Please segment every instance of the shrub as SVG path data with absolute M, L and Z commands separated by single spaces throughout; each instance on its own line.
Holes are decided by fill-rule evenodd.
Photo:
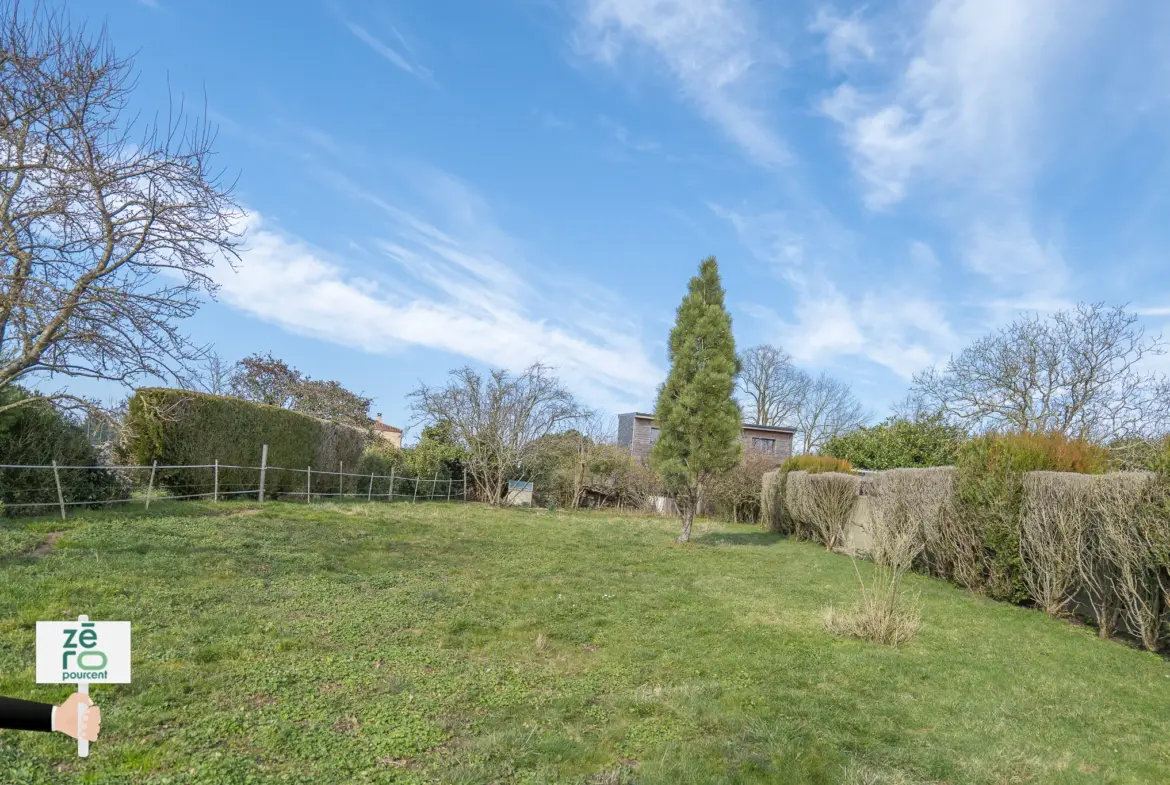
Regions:
M 66 466 L 98 466 L 101 462 L 98 451 L 91 443 L 84 428 L 71 421 L 45 400 L 32 401 L 0 413 L 0 455 L 6 465 L 48 465 L 53 461 Z M 26 514 L 42 514 L 52 511 L 50 507 L 13 507 L 20 504 L 57 504 L 56 486 L 51 470 L 0 469 L 0 505 L 5 515 Z M 59 473 L 64 501 L 69 502 L 96 502 L 127 497 L 129 491 L 127 483 L 114 472 L 106 469 L 61 469 Z M 25 390 L 13 387 L 0 392 L 0 403 L 8 404 L 29 396 Z
M 210 464 L 217 459 L 221 464 L 258 467 L 262 444 L 268 444 L 268 465 L 299 470 L 309 466 L 322 471 L 336 472 L 341 464 L 356 469 L 370 438 L 368 433 L 355 427 L 326 422 L 302 413 L 239 399 L 188 391 L 160 388 L 143 388 L 130 399 L 125 429 L 126 450 L 133 461 L 146 465 L 154 461 L 170 466 Z M 205 469 L 159 469 L 155 482 L 174 489 L 193 489 L 209 487 L 209 475 Z M 274 494 L 304 492 L 304 473 L 272 469 L 266 476 L 266 489 Z M 256 470 L 220 469 L 220 492 L 242 491 L 257 487 Z M 340 486 L 337 476 L 313 474 L 313 492 L 335 492 Z
M 784 472 L 802 471 L 811 474 L 831 472 L 850 474 L 854 473 L 853 467 L 848 461 L 826 455 L 803 454 L 790 457 L 781 465 L 780 470 Z
M 829 440 L 821 449 L 822 454 L 844 459 L 858 469 L 877 470 L 914 467 L 931 467 L 953 465 L 959 448 L 966 435 L 962 428 L 945 424 L 939 416 L 914 421 L 903 418 L 892 417 L 877 426 L 860 428 Z
M 769 470 L 775 468 L 775 460 L 769 456 L 746 452 L 739 464 L 731 469 L 716 476 L 712 484 L 708 497 L 714 516 L 734 522 L 758 522 L 762 517 L 762 495 L 763 477 Z
M 1072 440 L 1060 433 L 1004 435 L 991 433 L 969 441 L 959 451 L 956 482 L 956 511 L 949 539 L 956 549 L 947 556 L 954 566 L 954 579 L 995 599 L 1022 602 L 1030 597 L 1021 573 L 1019 532 L 1023 498 L 1023 477 L 1026 472 L 1043 470 L 1082 473 L 1100 473 L 1108 467 L 1108 457 L 1104 448 L 1079 440 Z
M 1080 585 L 1080 575 L 1092 531 L 1089 502 L 1093 489 L 1093 477 L 1079 474 L 1040 471 L 1027 473 L 1023 480 L 1024 497 L 1021 518 L 1020 545 L 1022 577 L 1030 595 L 1045 612 L 1055 616 L 1062 613 L 1073 599 Z
M 904 569 L 875 564 L 874 575 L 870 586 L 866 586 L 854 559 L 854 567 L 860 586 L 860 597 L 858 602 L 851 610 L 840 612 L 831 607 L 826 610 L 824 621 L 826 629 L 833 634 L 860 638 L 877 643 L 896 647 L 912 639 L 920 629 L 920 611 L 917 599 L 906 596 L 901 587 Z
M 761 521 L 770 532 L 785 534 L 794 534 L 791 516 L 786 506 L 786 484 L 788 473 L 778 469 L 763 474 L 761 484 Z
M 946 531 L 953 509 L 955 474 L 953 469 L 946 467 L 923 469 L 897 469 L 880 472 L 870 477 L 866 489 L 870 503 L 872 538 L 870 557 L 880 565 L 905 570 L 910 568 L 916 559 L 932 545 L 935 551 L 941 550 L 938 544 Z
M 851 518 L 858 497 L 860 482 L 855 475 L 833 472 L 813 474 L 803 471 L 789 472 L 785 482 L 785 501 L 795 523 L 797 536 L 812 536 L 819 540 L 827 550 L 833 550 L 842 543 L 844 532 Z
M 1165 611 L 1165 590 L 1170 584 L 1164 580 L 1167 565 L 1161 545 L 1166 541 L 1166 519 L 1157 508 L 1147 504 L 1155 487 L 1154 476 L 1144 472 L 1120 472 L 1094 478 L 1090 501 L 1093 530 L 1080 549 L 1082 555 L 1080 577 L 1089 596 L 1101 636 L 1108 637 L 1114 629 L 1119 615 L 1127 630 L 1149 650 L 1156 649 L 1161 636 Z

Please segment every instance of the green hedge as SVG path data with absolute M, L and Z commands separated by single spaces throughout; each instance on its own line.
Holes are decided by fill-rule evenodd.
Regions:
M 1023 479 L 1026 472 L 1043 471 L 1100 474 L 1108 470 L 1108 454 L 1103 448 L 1081 440 L 1070 439 L 1062 434 L 1005 434 L 990 433 L 970 440 L 959 449 L 957 462 L 956 513 L 981 534 L 984 568 L 979 585 L 969 587 L 982 591 L 994 599 L 1021 602 L 1030 599 L 1021 574 L 1019 526 L 1023 502 Z
M 298 412 L 240 399 L 165 388 L 142 388 L 131 398 L 126 423 L 128 459 L 139 464 L 184 465 L 222 464 L 255 467 L 260 465 L 262 445 L 268 444 L 268 466 L 302 470 L 311 465 L 315 470 L 336 472 L 342 462 L 350 472 L 357 469 L 370 436 L 359 428 L 327 422 Z M 209 491 L 212 471 L 204 469 L 159 469 L 155 482 L 177 495 Z M 272 469 L 266 475 L 266 491 L 274 494 L 302 492 L 305 487 L 305 473 Z M 220 469 L 219 490 L 224 493 L 257 488 L 258 471 Z M 313 493 L 335 492 L 338 488 L 338 477 L 314 474 Z
M 102 461 L 97 449 L 92 445 L 84 428 L 71 421 L 43 398 L 0 412 L 0 463 L 12 465 L 46 465 L 54 461 L 63 466 L 100 466 Z M 52 469 L 0 469 L 0 501 L 5 515 L 32 514 L 56 514 L 57 494 Z M 100 501 L 123 498 L 129 494 L 129 483 L 108 469 L 62 469 L 58 472 L 65 502 Z M 28 392 L 13 386 L 0 390 L 0 404 L 7 404 L 31 397 Z M 30 504 L 47 505 L 34 507 L 16 506 Z

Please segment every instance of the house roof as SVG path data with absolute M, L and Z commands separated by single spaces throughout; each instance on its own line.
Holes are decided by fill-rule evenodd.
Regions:
M 379 422 L 375 422 L 373 425 L 373 430 L 383 432 L 402 433 L 403 431 L 399 428 Z
M 744 423 L 742 427 L 746 430 L 755 430 L 795 434 L 798 429 L 788 426 L 783 426 L 763 425 L 751 423 Z M 627 413 L 636 418 L 649 419 L 654 420 L 654 414 L 639 412 Z

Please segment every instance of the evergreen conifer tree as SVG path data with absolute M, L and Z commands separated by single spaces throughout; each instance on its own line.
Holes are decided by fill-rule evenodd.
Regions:
M 682 520 L 681 542 L 689 541 L 694 516 L 704 492 L 715 474 L 732 468 L 741 458 L 741 411 L 733 396 L 739 366 L 716 259 L 709 257 L 702 261 L 698 275 L 691 279 L 688 291 L 677 311 L 676 323 L 670 334 L 669 349 L 670 373 L 659 391 L 655 415 L 660 434 L 651 451 L 651 464 L 662 476 L 668 488 L 675 496 Z

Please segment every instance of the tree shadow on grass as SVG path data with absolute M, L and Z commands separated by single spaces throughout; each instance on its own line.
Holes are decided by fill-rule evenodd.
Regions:
M 757 546 L 768 546 L 776 544 L 783 539 L 781 535 L 769 532 L 759 531 L 761 532 L 709 532 L 693 538 L 694 544 L 715 546 L 724 545 Z

